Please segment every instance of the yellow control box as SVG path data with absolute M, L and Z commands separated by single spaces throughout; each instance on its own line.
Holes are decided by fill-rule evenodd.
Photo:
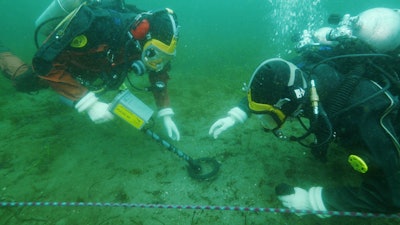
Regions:
M 153 115 L 154 111 L 135 96 L 128 90 L 125 90 L 115 97 L 113 101 L 110 106 L 110 111 L 114 114 L 121 118 L 136 128 L 141 129 L 150 119 Z

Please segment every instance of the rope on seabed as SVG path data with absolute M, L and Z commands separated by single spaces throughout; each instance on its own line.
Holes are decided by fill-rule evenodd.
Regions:
M 155 204 L 122 203 L 100 202 L 10 202 L 2 201 L 0 203 L 0 207 L 16 207 L 39 206 L 46 206 L 61 207 L 65 206 L 80 207 L 113 207 L 136 208 L 144 208 L 167 209 L 181 209 L 204 210 L 229 211 L 256 212 L 288 213 L 301 214 L 314 214 L 334 216 L 366 217 L 374 217 L 393 218 L 400 219 L 400 213 L 393 214 L 375 213 L 354 212 L 336 211 L 326 211 L 306 210 L 302 210 L 282 208 L 273 208 L 251 207 L 229 206 L 216 206 L 208 205 L 210 206 L 190 205 L 177 205 Z

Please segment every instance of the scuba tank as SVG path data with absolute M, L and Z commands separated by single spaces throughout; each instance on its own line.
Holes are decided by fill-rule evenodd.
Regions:
M 53 1 L 46 9 L 37 19 L 35 23 L 36 28 L 41 27 L 39 26 L 45 25 L 41 31 L 46 36 L 50 34 L 51 32 L 57 25 L 62 19 L 70 13 L 81 4 L 85 1 L 83 0 L 53 0 Z
M 345 38 L 358 38 L 371 47 L 376 53 L 386 53 L 394 50 L 400 46 L 400 14 L 397 10 L 386 8 L 373 8 L 363 12 L 356 16 L 350 16 L 348 13 L 344 16 L 338 27 L 332 29 L 327 35 L 327 39 L 331 41 L 336 41 Z
M 359 38 L 369 45 L 377 52 L 383 53 L 395 50 L 396 48 L 400 46 L 400 13 L 396 10 L 385 8 L 372 8 L 374 9 L 367 10 L 361 13 L 358 17 L 359 18 L 355 26 L 354 34 Z
M 350 40 L 360 40 L 369 46 L 375 53 L 385 53 L 393 51 L 400 47 L 400 11 L 398 10 L 387 8 L 372 8 L 361 13 L 355 16 L 351 16 L 350 14 L 345 14 L 335 27 L 324 27 L 315 31 L 305 30 L 301 36 L 299 42 L 295 47 L 299 50 L 311 46 L 334 46 L 340 43 Z M 336 15 L 335 20 L 339 18 Z
M 65 17 L 82 4 L 88 4 L 104 8 L 110 8 L 118 10 L 118 9 L 122 10 L 125 9 L 125 4 L 124 0 L 54 0 L 37 19 L 35 22 L 35 27 L 40 30 L 43 35 L 48 36 L 53 30 L 61 21 Z

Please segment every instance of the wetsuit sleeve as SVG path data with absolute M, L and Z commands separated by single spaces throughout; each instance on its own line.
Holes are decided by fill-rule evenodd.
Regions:
M 83 97 L 88 91 L 88 89 L 75 80 L 69 72 L 67 72 L 65 66 L 61 64 L 55 64 L 47 75 L 39 77 L 48 82 L 50 87 L 58 93 L 63 96 L 73 101 L 77 101 Z
M 400 211 L 400 163 L 398 137 L 395 133 L 393 118 L 398 118 L 397 111 L 398 100 L 394 98 L 388 93 L 383 93 L 378 96 L 361 105 L 345 115 L 343 123 L 350 127 L 354 127 L 348 134 L 356 138 L 358 137 L 365 147 L 364 154 L 367 159 L 369 169 L 365 174 L 361 174 L 363 181 L 360 187 L 351 187 L 329 188 L 324 189 L 323 196 L 329 210 L 341 210 L 377 212 L 391 213 Z M 370 82 L 362 82 L 356 89 L 353 96 L 357 96 L 352 103 L 358 102 L 365 97 L 377 92 L 377 87 Z
M 160 109 L 162 108 L 166 108 L 170 106 L 170 100 L 167 86 L 169 78 L 167 71 L 163 70 L 164 71 L 156 72 L 149 72 L 149 79 L 151 86 L 151 90 L 154 96 L 155 102 L 156 102 L 156 106 Z

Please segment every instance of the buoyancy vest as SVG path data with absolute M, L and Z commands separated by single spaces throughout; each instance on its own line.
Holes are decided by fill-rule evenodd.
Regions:
M 135 13 L 123 13 L 108 9 L 94 8 L 89 6 L 83 5 L 64 19 L 56 29 L 52 33 L 38 50 L 34 56 L 32 64 L 37 74 L 45 76 L 51 69 L 54 61 L 62 61 L 68 65 L 68 60 L 75 56 L 84 58 L 87 54 L 87 60 L 80 60 L 84 64 L 90 63 L 88 60 L 93 60 L 97 58 L 106 57 L 107 51 L 109 55 L 112 48 L 113 51 L 123 50 L 127 37 L 126 33 L 129 24 L 137 14 Z M 82 37 L 86 40 L 78 46 L 74 46 L 70 44 L 78 37 Z M 88 69 L 85 65 L 81 65 L 82 69 Z M 90 57 L 95 54 L 99 54 L 99 57 Z M 91 62 L 94 64 L 102 63 L 95 61 Z M 74 65 L 78 67 L 79 65 Z

